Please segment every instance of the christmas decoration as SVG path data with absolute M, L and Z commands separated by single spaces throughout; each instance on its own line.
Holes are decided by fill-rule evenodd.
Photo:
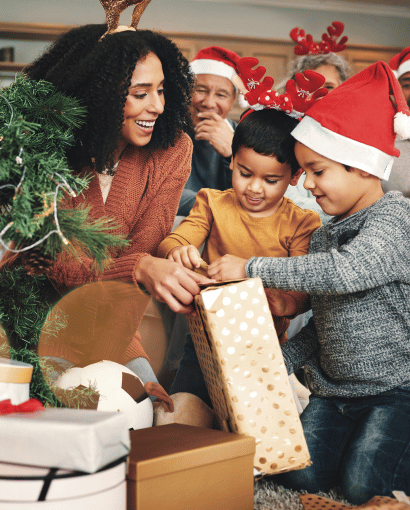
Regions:
M 78 176 L 70 170 L 66 156 L 67 149 L 73 145 L 75 140 L 75 130 L 83 123 L 86 112 L 76 99 L 68 97 L 57 91 L 53 85 L 44 81 L 33 81 L 21 76 L 14 83 L 0 92 L 0 247 L 20 255 L 22 265 L 4 266 L 0 273 L 0 356 L 34 365 L 30 396 L 38 399 L 46 406 L 63 406 L 59 396 L 71 407 L 83 407 L 96 394 L 92 388 L 73 391 L 58 390 L 54 394 L 50 389 L 51 374 L 56 370 L 50 361 L 38 359 L 37 349 L 40 332 L 45 327 L 49 335 L 56 335 L 65 325 L 64 317 L 58 312 L 58 307 L 49 312 L 56 299 L 56 295 L 45 273 L 60 252 L 69 257 L 76 257 L 80 252 L 94 260 L 96 269 L 102 270 L 106 261 L 111 255 L 109 250 L 123 248 L 128 244 L 123 237 L 110 233 L 117 226 L 110 218 L 102 218 L 96 221 L 90 220 L 87 208 L 67 208 L 65 202 L 70 195 L 75 196 L 85 190 L 90 178 Z
M 130 370 L 124 366 L 110 361 L 104 360 L 83 368 L 73 367 L 61 375 L 55 382 L 55 386 L 65 389 L 74 389 L 80 387 L 92 387 L 97 393 L 93 406 L 88 406 L 101 411 L 120 411 L 127 414 L 128 428 L 135 429 L 151 427 L 153 422 L 153 405 L 145 390 L 141 380 Z
M 108 247 L 122 247 L 125 240 L 106 232 L 116 227 L 111 219 L 90 222 L 87 209 L 69 209 L 62 207 L 66 195 L 76 196 L 88 186 L 87 178 L 76 176 L 69 168 L 64 152 L 74 143 L 74 131 L 83 121 L 85 110 L 76 100 L 56 91 L 53 85 L 44 81 L 33 81 L 21 76 L 15 83 L 0 92 L 0 118 L 5 120 L 0 125 L 1 148 L 0 153 L 0 243 L 4 249 L 9 241 L 14 241 L 16 248 L 7 248 L 14 252 L 25 252 L 40 245 L 41 253 L 53 259 L 63 250 L 74 257 L 80 248 L 85 254 L 94 257 L 100 268 L 109 256 Z
M 304 30 L 297 27 L 293 28 L 290 33 L 290 36 L 293 41 L 297 43 L 294 49 L 295 55 L 314 55 L 340 52 L 346 48 L 347 36 L 343 36 L 338 42 L 337 40 L 342 34 L 344 30 L 344 24 L 339 21 L 334 21 L 331 26 L 327 27 L 328 33 L 322 34 L 322 39 L 319 43 L 315 43 L 311 34 L 306 35 Z
M 100 0 L 101 3 L 105 11 L 108 31 L 101 37 L 103 37 L 108 34 L 125 30 L 136 29 L 136 28 L 143 13 L 150 0 Z M 131 5 L 135 5 L 131 19 L 131 23 L 129 27 L 123 26 L 119 26 L 119 20 L 122 12 Z
M 233 81 L 243 94 L 251 109 L 247 114 L 254 110 L 256 111 L 270 108 L 283 111 L 288 115 L 298 119 L 302 118 L 307 110 L 319 99 L 325 96 L 328 92 L 325 88 L 321 88 L 325 81 L 324 77 L 314 71 L 308 70 L 303 73 L 297 73 L 294 80 L 292 79 L 288 80 L 286 84 L 286 92 L 281 95 L 272 88 L 274 81 L 272 77 L 268 76 L 262 78 L 266 71 L 265 67 L 259 65 L 256 69 L 252 69 L 259 64 L 258 58 L 250 57 L 245 57 L 238 60 L 237 67 L 238 76 L 233 76 Z

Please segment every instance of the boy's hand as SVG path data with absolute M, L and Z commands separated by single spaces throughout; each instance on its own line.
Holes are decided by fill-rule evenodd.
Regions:
M 245 266 L 248 260 L 228 254 L 220 258 L 208 266 L 208 273 L 209 277 L 214 279 L 218 281 L 230 280 L 234 280 L 246 278 Z
M 192 245 L 177 247 L 171 250 L 167 257 L 168 259 L 173 261 L 187 268 L 192 270 L 200 267 L 201 259 L 200 253 L 196 247 Z

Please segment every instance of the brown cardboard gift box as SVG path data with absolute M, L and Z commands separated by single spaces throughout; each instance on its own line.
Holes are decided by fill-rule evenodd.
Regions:
M 197 317 L 188 316 L 188 323 L 202 370 L 219 424 L 221 429 L 256 437 L 256 448 L 254 466 L 262 474 L 271 474 L 303 468 L 310 464 L 310 458 L 286 368 L 262 283 L 258 277 L 244 280 L 211 285 L 203 289 L 195 299 Z
M 221 510 L 252 510 L 254 505 L 253 501 L 253 460 L 255 449 L 255 442 L 253 438 L 225 432 L 179 424 L 170 424 L 154 427 L 130 431 L 131 443 L 127 480 L 127 510 Z

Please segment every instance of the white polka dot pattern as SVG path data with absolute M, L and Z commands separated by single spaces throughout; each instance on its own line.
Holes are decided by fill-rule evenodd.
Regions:
M 206 309 L 202 297 L 204 293 L 215 292 L 214 287 L 207 288 L 195 299 L 199 315 L 188 319 L 190 329 L 215 411 L 222 429 L 255 437 L 256 441 L 255 467 L 262 473 L 270 474 L 302 468 L 310 464 L 309 455 L 302 428 L 278 340 L 260 278 L 255 278 L 218 286 L 216 299 L 206 299 L 205 303 L 210 303 Z

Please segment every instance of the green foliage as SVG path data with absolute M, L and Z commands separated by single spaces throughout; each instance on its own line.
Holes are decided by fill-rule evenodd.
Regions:
M 92 387 L 69 390 L 58 388 L 51 389 L 53 377 L 58 369 L 49 359 L 39 357 L 37 352 L 40 334 L 57 337 L 59 332 L 66 327 L 67 321 L 62 311 L 58 308 L 58 304 L 52 308 L 52 303 L 45 294 L 44 289 L 47 280 L 46 276 L 29 276 L 22 267 L 11 269 L 4 267 L 0 273 L 0 295 L 7 299 L 0 299 L 0 357 L 9 358 L 31 364 L 33 368 L 32 380 L 30 386 L 30 397 L 40 400 L 47 407 L 60 407 L 83 408 L 88 407 L 90 403 L 95 402 L 98 394 Z
M 75 129 L 83 123 L 86 110 L 76 100 L 58 92 L 52 84 L 44 81 L 33 81 L 21 76 L 15 83 L 0 91 L 0 236 L 4 244 L 13 240 L 19 248 L 39 243 L 44 254 L 53 258 L 67 247 L 71 254 L 79 247 L 86 247 L 87 254 L 96 259 L 97 266 L 102 267 L 103 261 L 110 256 L 108 247 L 123 247 L 127 244 L 123 238 L 108 232 L 116 227 L 108 217 L 93 223 L 82 210 L 73 209 L 69 212 L 63 212 L 62 203 L 71 194 L 79 195 L 89 185 L 89 179 L 75 175 L 69 168 L 65 153 L 75 140 Z M 73 244 L 65 245 L 64 238 Z
M 68 196 L 81 194 L 87 187 L 90 179 L 76 175 L 69 169 L 65 151 L 75 143 L 76 130 L 84 121 L 86 110 L 76 100 L 58 92 L 52 84 L 42 81 L 32 81 L 20 76 L 15 83 L 0 91 L 0 239 L 3 244 L 13 240 L 18 250 L 38 246 L 44 256 L 54 260 L 61 251 L 68 256 L 79 256 L 80 252 L 93 259 L 97 269 L 102 269 L 112 250 L 123 248 L 128 244 L 124 238 L 111 232 L 117 227 L 112 219 L 102 218 L 95 221 L 90 219 L 89 208 L 64 208 Z M 0 273 L 0 356 L 6 357 L 32 364 L 34 368 L 30 388 L 31 396 L 40 400 L 45 406 L 85 407 L 96 398 L 96 393 L 92 388 L 51 391 L 50 387 L 57 368 L 47 359 L 39 359 L 38 350 L 40 335 L 57 336 L 59 331 L 66 327 L 66 319 L 62 311 L 55 307 L 49 291 L 50 284 L 46 276 L 29 276 L 22 267 L 3 268 Z

